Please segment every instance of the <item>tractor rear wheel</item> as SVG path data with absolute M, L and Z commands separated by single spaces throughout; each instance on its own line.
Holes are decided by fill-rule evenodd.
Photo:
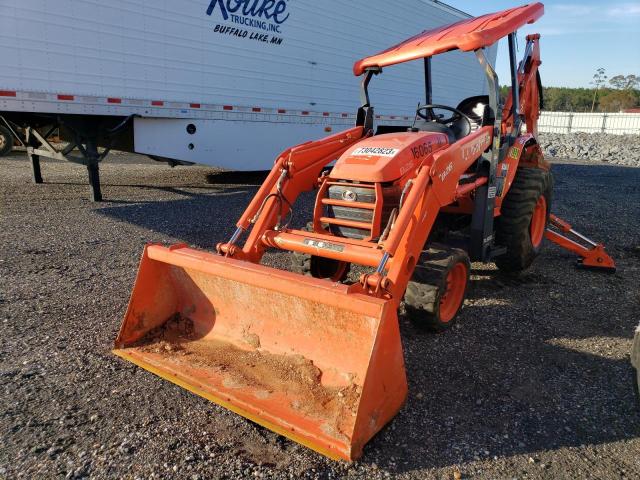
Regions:
M 7 155 L 12 151 L 13 145 L 13 136 L 9 129 L 1 125 L 0 126 L 0 157 Z
M 408 284 L 404 297 L 405 315 L 418 327 L 440 332 L 449 328 L 454 322 L 456 316 L 463 304 L 468 284 L 470 269 L 470 263 L 468 255 L 463 250 L 445 247 L 433 246 L 423 252 L 419 261 Z
M 513 183 L 502 204 L 501 214 L 496 220 L 496 245 L 506 247 L 506 252 L 495 258 L 496 265 L 502 271 L 510 273 L 517 273 L 528 268 L 541 251 L 551 208 L 553 185 L 553 178 L 551 172 L 535 168 L 518 168 Z

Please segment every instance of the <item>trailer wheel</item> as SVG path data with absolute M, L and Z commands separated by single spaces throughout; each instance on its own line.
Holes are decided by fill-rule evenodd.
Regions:
M 12 151 L 14 143 L 13 140 L 13 136 L 11 132 L 4 126 L 0 125 L 0 157 L 6 156 Z
M 496 245 L 506 247 L 506 253 L 495 258 L 496 265 L 502 271 L 510 273 L 517 273 L 528 268 L 541 251 L 551 208 L 553 185 L 553 178 L 551 172 L 535 168 L 519 168 L 517 172 L 513 183 L 502 204 L 501 214 L 496 220 Z
M 418 327 L 438 332 L 443 331 L 451 327 L 457 314 L 462 307 L 468 284 L 470 268 L 470 262 L 467 253 L 462 250 L 450 248 L 431 247 L 424 252 L 415 268 L 406 290 L 404 299 L 405 315 Z

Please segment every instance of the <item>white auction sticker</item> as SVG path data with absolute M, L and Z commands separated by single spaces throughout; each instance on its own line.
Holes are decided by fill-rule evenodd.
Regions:
M 359 147 L 349 154 L 352 156 L 374 156 L 393 157 L 398 153 L 399 149 L 394 148 L 380 147 Z

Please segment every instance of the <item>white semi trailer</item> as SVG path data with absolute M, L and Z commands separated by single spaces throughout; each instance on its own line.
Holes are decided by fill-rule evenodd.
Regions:
M 423 30 L 468 17 L 465 13 L 435 0 L 405 0 L 398 2 L 379 0 L 162 0 L 154 2 L 139 0 L 0 0 L 0 136 L 16 136 L 26 145 L 36 183 L 41 181 L 40 156 L 76 161 L 87 166 L 92 199 L 101 200 L 98 166 L 110 148 L 145 154 L 171 164 L 200 163 L 238 170 L 267 170 L 279 152 L 288 147 L 352 125 L 359 102 L 359 79 L 351 73 L 354 61 Z M 378 124 L 411 124 L 417 104 L 423 100 L 424 69 L 414 62 L 396 68 L 377 79 L 374 102 Z M 433 59 L 433 102 L 456 106 L 464 98 L 486 93 L 484 74 L 472 53 L 453 52 Z M 57 128 L 69 143 L 65 150 L 57 150 L 47 142 L 47 133 Z M 487 54 L 492 62 L 496 54 L 495 46 Z

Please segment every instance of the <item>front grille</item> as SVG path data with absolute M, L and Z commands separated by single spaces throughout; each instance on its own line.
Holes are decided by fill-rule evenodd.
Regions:
M 325 216 L 329 221 L 329 230 L 333 235 L 362 240 L 365 239 L 376 240 L 386 225 L 393 209 L 398 206 L 400 195 L 399 189 L 395 187 L 381 187 L 382 197 L 381 202 L 376 202 L 376 184 L 353 184 L 346 182 L 336 182 L 328 186 L 327 197 L 330 201 L 337 201 L 343 203 L 339 205 L 327 204 L 325 208 Z M 353 225 L 344 225 L 352 222 L 358 222 Z M 378 214 L 381 221 L 376 222 Z M 377 213 L 381 208 L 381 214 Z M 353 202 L 353 206 L 348 205 Z

